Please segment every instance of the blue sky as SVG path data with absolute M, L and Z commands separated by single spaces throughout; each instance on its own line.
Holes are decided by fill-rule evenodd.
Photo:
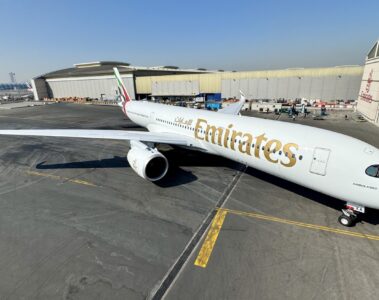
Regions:
M 375 40 L 379 39 L 379 1 L 323 1 L 272 0 L 264 1 L 252 0 L 248 1 L 202 0 L 183 1 L 165 0 L 156 1 L 76 0 L 0 0 L 0 23 L 2 27 L 0 41 L 0 82 L 9 82 L 9 71 L 15 72 L 18 81 L 23 81 L 46 72 L 69 67 L 76 63 L 101 60 L 116 60 L 142 66 L 174 65 L 186 68 L 198 68 L 234 70 L 252 70 L 330 66 L 364 63 L 364 57 Z

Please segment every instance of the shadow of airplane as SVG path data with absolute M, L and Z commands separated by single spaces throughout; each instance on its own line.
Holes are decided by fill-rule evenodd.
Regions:
M 76 162 L 63 163 L 53 164 L 44 164 L 47 162 L 42 162 L 36 165 L 36 169 L 43 169 L 47 170 L 52 169 L 77 169 L 100 168 L 123 168 L 130 167 L 125 157 L 114 156 L 113 158 L 97 160 L 86 161 Z
M 104 168 L 126 168 L 130 167 L 129 163 L 125 157 L 114 156 L 113 158 L 104 159 L 87 161 L 73 162 L 53 164 L 46 164 L 46 162 L 42 162 L 36 165 L 36 169 L 43 170 L 68 169 L 87 169 L 96 168 L 100 169 Z M 163 179 L 159 181 L 153 183 L 163 188 L 173 187 L 185 184 L 197 180 L 197 177 L 191 172 L 186 171 L 182 169 L 178 166 L 170 162 L 170 167 L 167 174 Z
M 160 181 L 153 183 L 160 187 L 167 188 L 177 186 L 192 182 L 198 179 L 192 172 L 184 170 L 180 167 L 186 166 L 213 167 L 223 167 L 232 169 L 237 171 L 241 171 L 241 164 L 222 157 L 201 152 L 178 148 L 171 148 L 167 150 L 160 150 L 168 160 L 170 164 L 169 170 L 166 176 Z M 344 202 L 337 199 L 294 183 L 288 181 L 253 168 L 247 168 L 246 174 L 292 192 L 310 200 L 340 211 L 344 206 Z M 113 158 L 98 160 L 75 162 L 56 164 L 50 164 L 46 165 L 45 162 L 37 164 L 36 169 L 74 169 L 97 168 L 125 168 L 129 167 L 129 163 L 125 157 L 114 156 Z M 379 224 L 379 220 L 377 210 L 366 208 L 366 213 L 359 215 L 359 219 L 373 225 Z
M 344 202 L 335 198 L 321 193 L 297 184 L 288 181 L 253 168 L 248 168 L 246 173 L 259 179 L 294 193 L 310 200 L 321 204 L 336 210 L 341 211 L 342 208 L 344 208 Z M 359 214 L 357 221 L 364 221 L 372 225 L 377 225 L 379 222 L 378 211 L 370 208 L 366 208 L 366 212 L 363 214 Z

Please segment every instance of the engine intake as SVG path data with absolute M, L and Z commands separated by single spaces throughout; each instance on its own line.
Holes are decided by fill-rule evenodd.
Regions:
M 168 170 L 168 162 L 165 156 L 156 149 L 151 148 L 145 144 L 139 141 L 130 141 L 131 148 L 127 155 L 127 159 L 130 165 L 135 172 L 141 177 L 150 181 L 156 181 L 162 179 L 166 174 Z

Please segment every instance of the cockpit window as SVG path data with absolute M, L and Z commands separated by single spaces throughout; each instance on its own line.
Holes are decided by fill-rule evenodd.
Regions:
M 366 173 L 368 176 L 375 177 L 379 177 L 379 165 L 373 165 L 371 166 L 366 169 Z

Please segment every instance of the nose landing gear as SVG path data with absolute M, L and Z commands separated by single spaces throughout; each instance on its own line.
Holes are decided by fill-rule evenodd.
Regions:
M 355 225 L 357 218 L 359 213 L 364 213 L 366 208 L 360 205 L 349 203 L 347 203 L 345 209 L 342 209 L 342 214 L 338 219 L 339 223 L 344 226 L 349 227 Z

